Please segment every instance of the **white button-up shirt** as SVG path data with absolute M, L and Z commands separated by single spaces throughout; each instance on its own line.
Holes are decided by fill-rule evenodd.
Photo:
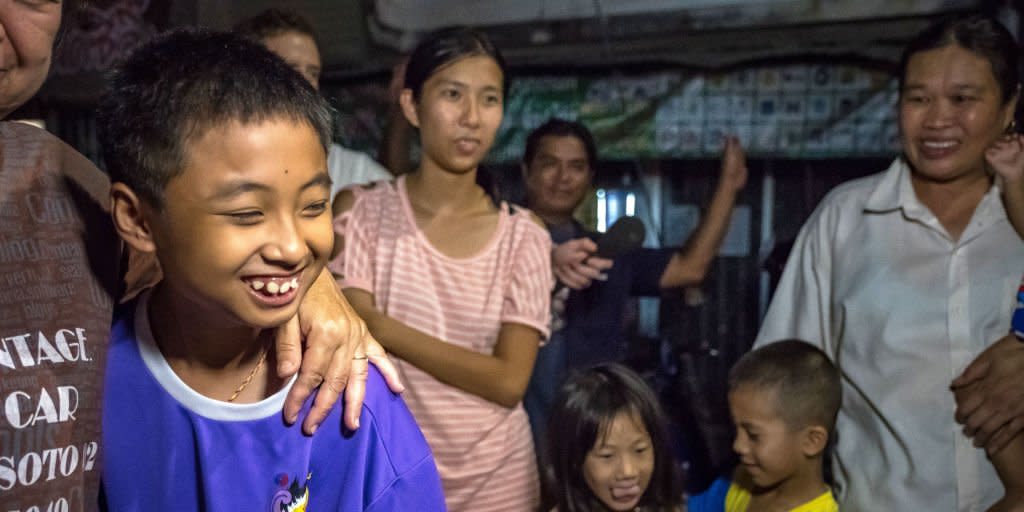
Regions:
M 959 240 L 952 240 L 935 216 L 917 198 L 910 181 L 910 170 L 900 158 L 885 172 L 840 185 L 827 196 L 801 229 L 755 344 L 760 345 L 787 338 L 804 339 L 822 348 L 841 369 L 844 402 L 837 423 L 838 442 L 834 468 L 840 484 L 840 507 L 850 511 L 905 510 L 981 512 L 1002 496 L 1003 488 L 983 450 L 975 448 L 954 421 L 955 402 L 949 384 L 984 348 L 1008 333 L 1016 289 L 1024 267 L 1024 245 L 1009 224 L 995 185 L 984 196 Z

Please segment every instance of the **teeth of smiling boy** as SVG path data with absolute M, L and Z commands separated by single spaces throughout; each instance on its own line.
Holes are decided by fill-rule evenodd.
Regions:
M 250 287 L 256 291 L 265 291 L 265 293 L 273 295 L 282 294 L 286 293 L 292 290 L 297 290 L 299 285 L 298 278 L 292 278 L 291 280 L 280 283 L 272 281 L 267 282 L 259 280 L 254 280 L 250 282 Z

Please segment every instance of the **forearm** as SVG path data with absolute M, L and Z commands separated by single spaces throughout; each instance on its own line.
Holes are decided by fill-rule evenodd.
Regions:
M 722 184 L 719 184 L 706 213 L 692 236 L 685 246 L 673 256 L 661 277 L 659 284 L 661 288 L 673 288 L 697 284 L 703 281 L 729 228 L 732 211 L 738 191 Z
M 534 334 L 534 347 L 530 353 L 524 353 L 529 343 L 519 344 L 517 351 L 503 350 L 500 341 L 493 354 L 485 354 L 466 349 L 422 332 L 386 315 L 373 307 L 367 308 L 365 303 L 350 299 L 360 316 L 364 318 L 373 336 L 391 353 L 422 370 L 442 382 L 505 407 L 512 407 L 520 401 L 527 385 L 535 354 L 538 335 Z M 505 325 L 503 331 L 510 328 L 534 331 L 525 326 Z
M 989 456 L 1006 491 L 1006 496 L 1024 500 L 1024 436 L 1017 435 L 1005 448 Z
M 1024 239 L 1024 178 L 1016 181 L 1004 181 L 1002 194 L 1004 207 L 1008 218 L 1011 224 L 1015 229 L 1020 237 Z

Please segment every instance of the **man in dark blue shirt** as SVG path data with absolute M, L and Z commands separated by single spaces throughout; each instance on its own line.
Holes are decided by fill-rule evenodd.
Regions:
M 527 206 L 545 222 L 555 245 L 552 256 L 555 275 L 561 284 L 553 302 L 555 322 L 549 342 L 539 351 L 524 403 L 529 414 L 536 441 L 540 442 L 553 398 L 569 370 L 602 362 L 622 360 L 626 356 L 627 340 L 623 318 L 626 301 L 632 296 L 658 296 L 662 290 L 698 285 L 702 282 L 727 230 L 736 196 L 745 184 L 747 176 L 745 157 L 737 139 L 729 138 L 725 146 L 719 183 L 706 214 L 689 240 L 682 248 L 638 249 L 611 260 L 595 256 L 597 234 L 587 232 L 572 216 L 591 188 L 597 153 L 591 132 L 582 123 L 553 118 L 528 135 L 522 167 L 526 186 Z

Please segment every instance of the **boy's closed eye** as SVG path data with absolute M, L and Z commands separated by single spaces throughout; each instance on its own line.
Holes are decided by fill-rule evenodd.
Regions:
M 745 424 L 737 426 L 737 431 L 742 433 L 751 441 L 756 441 L 759 435 L 759 431 L 752 427 Z
M 258 224 L 262 221 L 264 216 L 262 211 L 256 210 L 246 210 L 242 211 L 235 211 L 222 214 L 227 217 L 235 224 L 243 226 L 249 226 Z M 315 218 L 320 216 L 327 212 L 329 202 L 325 199 L 313 203 L 302 209 L 302 216 L 309 218 Z
M 263 213 L 259 210 L 244 210 L 240 211 L 235 211 L 224 213 L 223 215 L 229 218 L 232 223 L 239 225 L 246 226 L 258 224 L 263 219 Z
M 318 217 L 323 214 L 327 211 L 330 202 L 326 199 L 322 199 L 314 202 L 310 204 L 303 209 L 303 215 L 310 217 Z

